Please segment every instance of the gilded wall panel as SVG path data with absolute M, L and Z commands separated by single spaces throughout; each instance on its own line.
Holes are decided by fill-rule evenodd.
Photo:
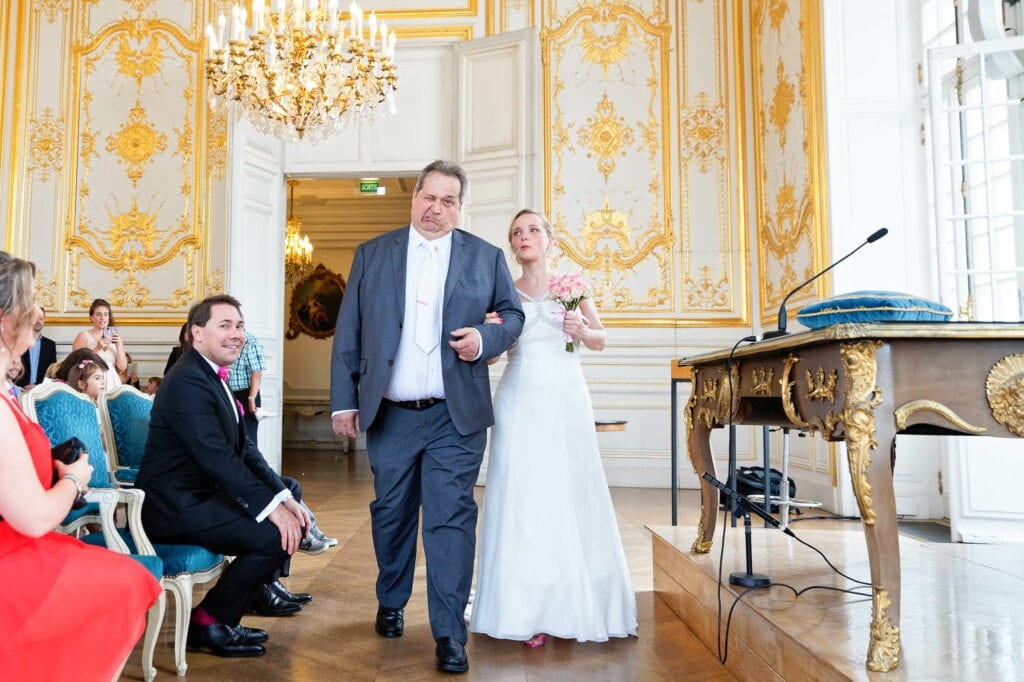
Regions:
M 745 177 L 741 61 L 738 50 L 741 43 L 741 20 L 734 2 L 678 1 L 676 25 L 681 27 L 676 62 L 679 105 L 674 113 L 678 141 L 679 246 L 680 297 L 676 307 L 686 320 L 712 320 L 717 324 L 749 324 Z
M 605 312 L 669 314 L 673 308 L 673 219 L 670 178 L 671 129 L 669 120 L 671 28 L 659 5 L 644 9 L 632 4 L 609 2 L 577 4 L 562 16 L 549 7 L 542 33 L 546 114 L 545 147 L 547 203 L 566 268 L 583 269 L 596 281 L 595 303 Z
M 737 62 L 740 18 L 729 13 L 733 3 L 725 1 L 683 0 L 678 2 L 620 3 L 608 0 L 570 5 L 540 3 L 544 73 L 546 206 L 558 234 L 561 249 L 559 269 L 584 269 L 596 281 L 595 301 L 609 321 L 624 324 L 681 326 L 748 323 L 749 317 L 743 182 L 742 100 L 732 94 L 742 83 Z M 498 2 L 500 17 L 512 10 L 511 0 Z
M 39 301 L 57 313 L 50 318 L 58 323 L 72 315 L 77 321 L 94 297 L 110 299 L 122 324 L 181 320 L 182 311 L 195 299 L 223 287 L 226 239 L 223 202 L 227 143 L 227 120 L 208 117 L 202 75 L 202 31 L 209 12 L 204 1 L 159 0 L 46 2 L 30 0 L 19 37 L 14 89 L 24 105 L 24 124 L 15 130 L 12 170 L 22 181 L 11 183 L 9 201 L 14 244 L 22 244 L 21 254 L 37 262 Z
M 771 325 L 779 305 L 787 293 L 823 267 L 827 258 L 825 201 L 821 69 L 822 56 L 819 0 L 755 0 L 751 5 L 752 107 L 756 169 L 755 174 L 762 324 Z M 793 301 L 807 300 L 824 294 L 826 284 L 821 280 L 816 291 L 813 287 L 794 296 Z

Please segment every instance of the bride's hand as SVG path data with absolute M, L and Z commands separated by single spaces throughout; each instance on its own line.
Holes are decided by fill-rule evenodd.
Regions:
M 492 311 L 485 314 L 484 320 L 484 324 L 503 324 L 503 320 L 497 312 Z
M 566 311 L 563 321 L 562 329 L 565 334 L 575 339 L 582 339 L 585 333 L 587 325 L 584 323 L 584 319 L 578 310 Z

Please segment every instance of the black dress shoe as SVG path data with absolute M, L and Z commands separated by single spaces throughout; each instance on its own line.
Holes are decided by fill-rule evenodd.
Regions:
M 386 638 L 393 638 L 402 636 L 404 629 L 404 609 L 400 608 L 392 608 L 380 606 L 377 613 L 375 627 L 377 633 Z
M 203 627 L 191 622 L 187 637 L 187 650 L 193 652 L 206 650 L 217 656 L 228 657 L 253 657 L 262 656 L 265 652 L 264 647 L 257 643 L 246 642 L 244 634 L 234 627 L 217 623 Z
M 242 625 L 234 626 L 234 628 L 242 637 L 245 643 L 250 644 L 260 644 L 267 641 L 269 637 L 268 633 L 264 630 L 257 628 L 250 628 Z
M 436 660 L 438 669 L 445 672 L 462 673 L 468 671 L 468 658 L 465 650 L 464 645 L 448 637 L 437 639 L 435 652 Z
M 290 602 L 303 605 L 309 602 L 313 599 L 312 595 L 308 593 L 291 593 L 278 579 L 268 584 L 270 590 L 284 601 Z
M 273 592 L 269 585 L 264 584 L 258 591 L 248 606 L 247 612 L 254 615 L 265 616 L 288 616 L 302 610 L 302 604 L 286 601 Z

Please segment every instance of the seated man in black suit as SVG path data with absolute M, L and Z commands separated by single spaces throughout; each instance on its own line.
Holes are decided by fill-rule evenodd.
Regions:
M 247 439 L 239 410 L 219 370 L 235 362 L 246 338 L 238 300 L 221 294 L 205 299 L 190 309 L 187 323 L 192 342 L 165 378 L 154 400 L 147 442 L 136 483 L 147 494 L 142 516 L 148 532 L 155 542 L 201 545 L 215 552 L 236 557 L 193 612 L 188 637 L 189 651 L 208 650 L 220 656 L 260 656 L 268 637 L 266 631 L 240 626 L 240 619 L 256 595 L 281 572 L 287 559 L 296 551 L 311 525 L 310 516 L 285 481 L 271 469 L 254 443 Z M 285 615 L 299 610 L 300 604 L 277 599 L 265 615 Z

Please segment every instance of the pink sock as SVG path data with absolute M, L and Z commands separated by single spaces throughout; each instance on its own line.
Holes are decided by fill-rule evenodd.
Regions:
M 216 624 L 218 621 L 203 609 L 198 607 L 193 609 L 191 615 L 191 622 L 201 626 L 206 626 Z

